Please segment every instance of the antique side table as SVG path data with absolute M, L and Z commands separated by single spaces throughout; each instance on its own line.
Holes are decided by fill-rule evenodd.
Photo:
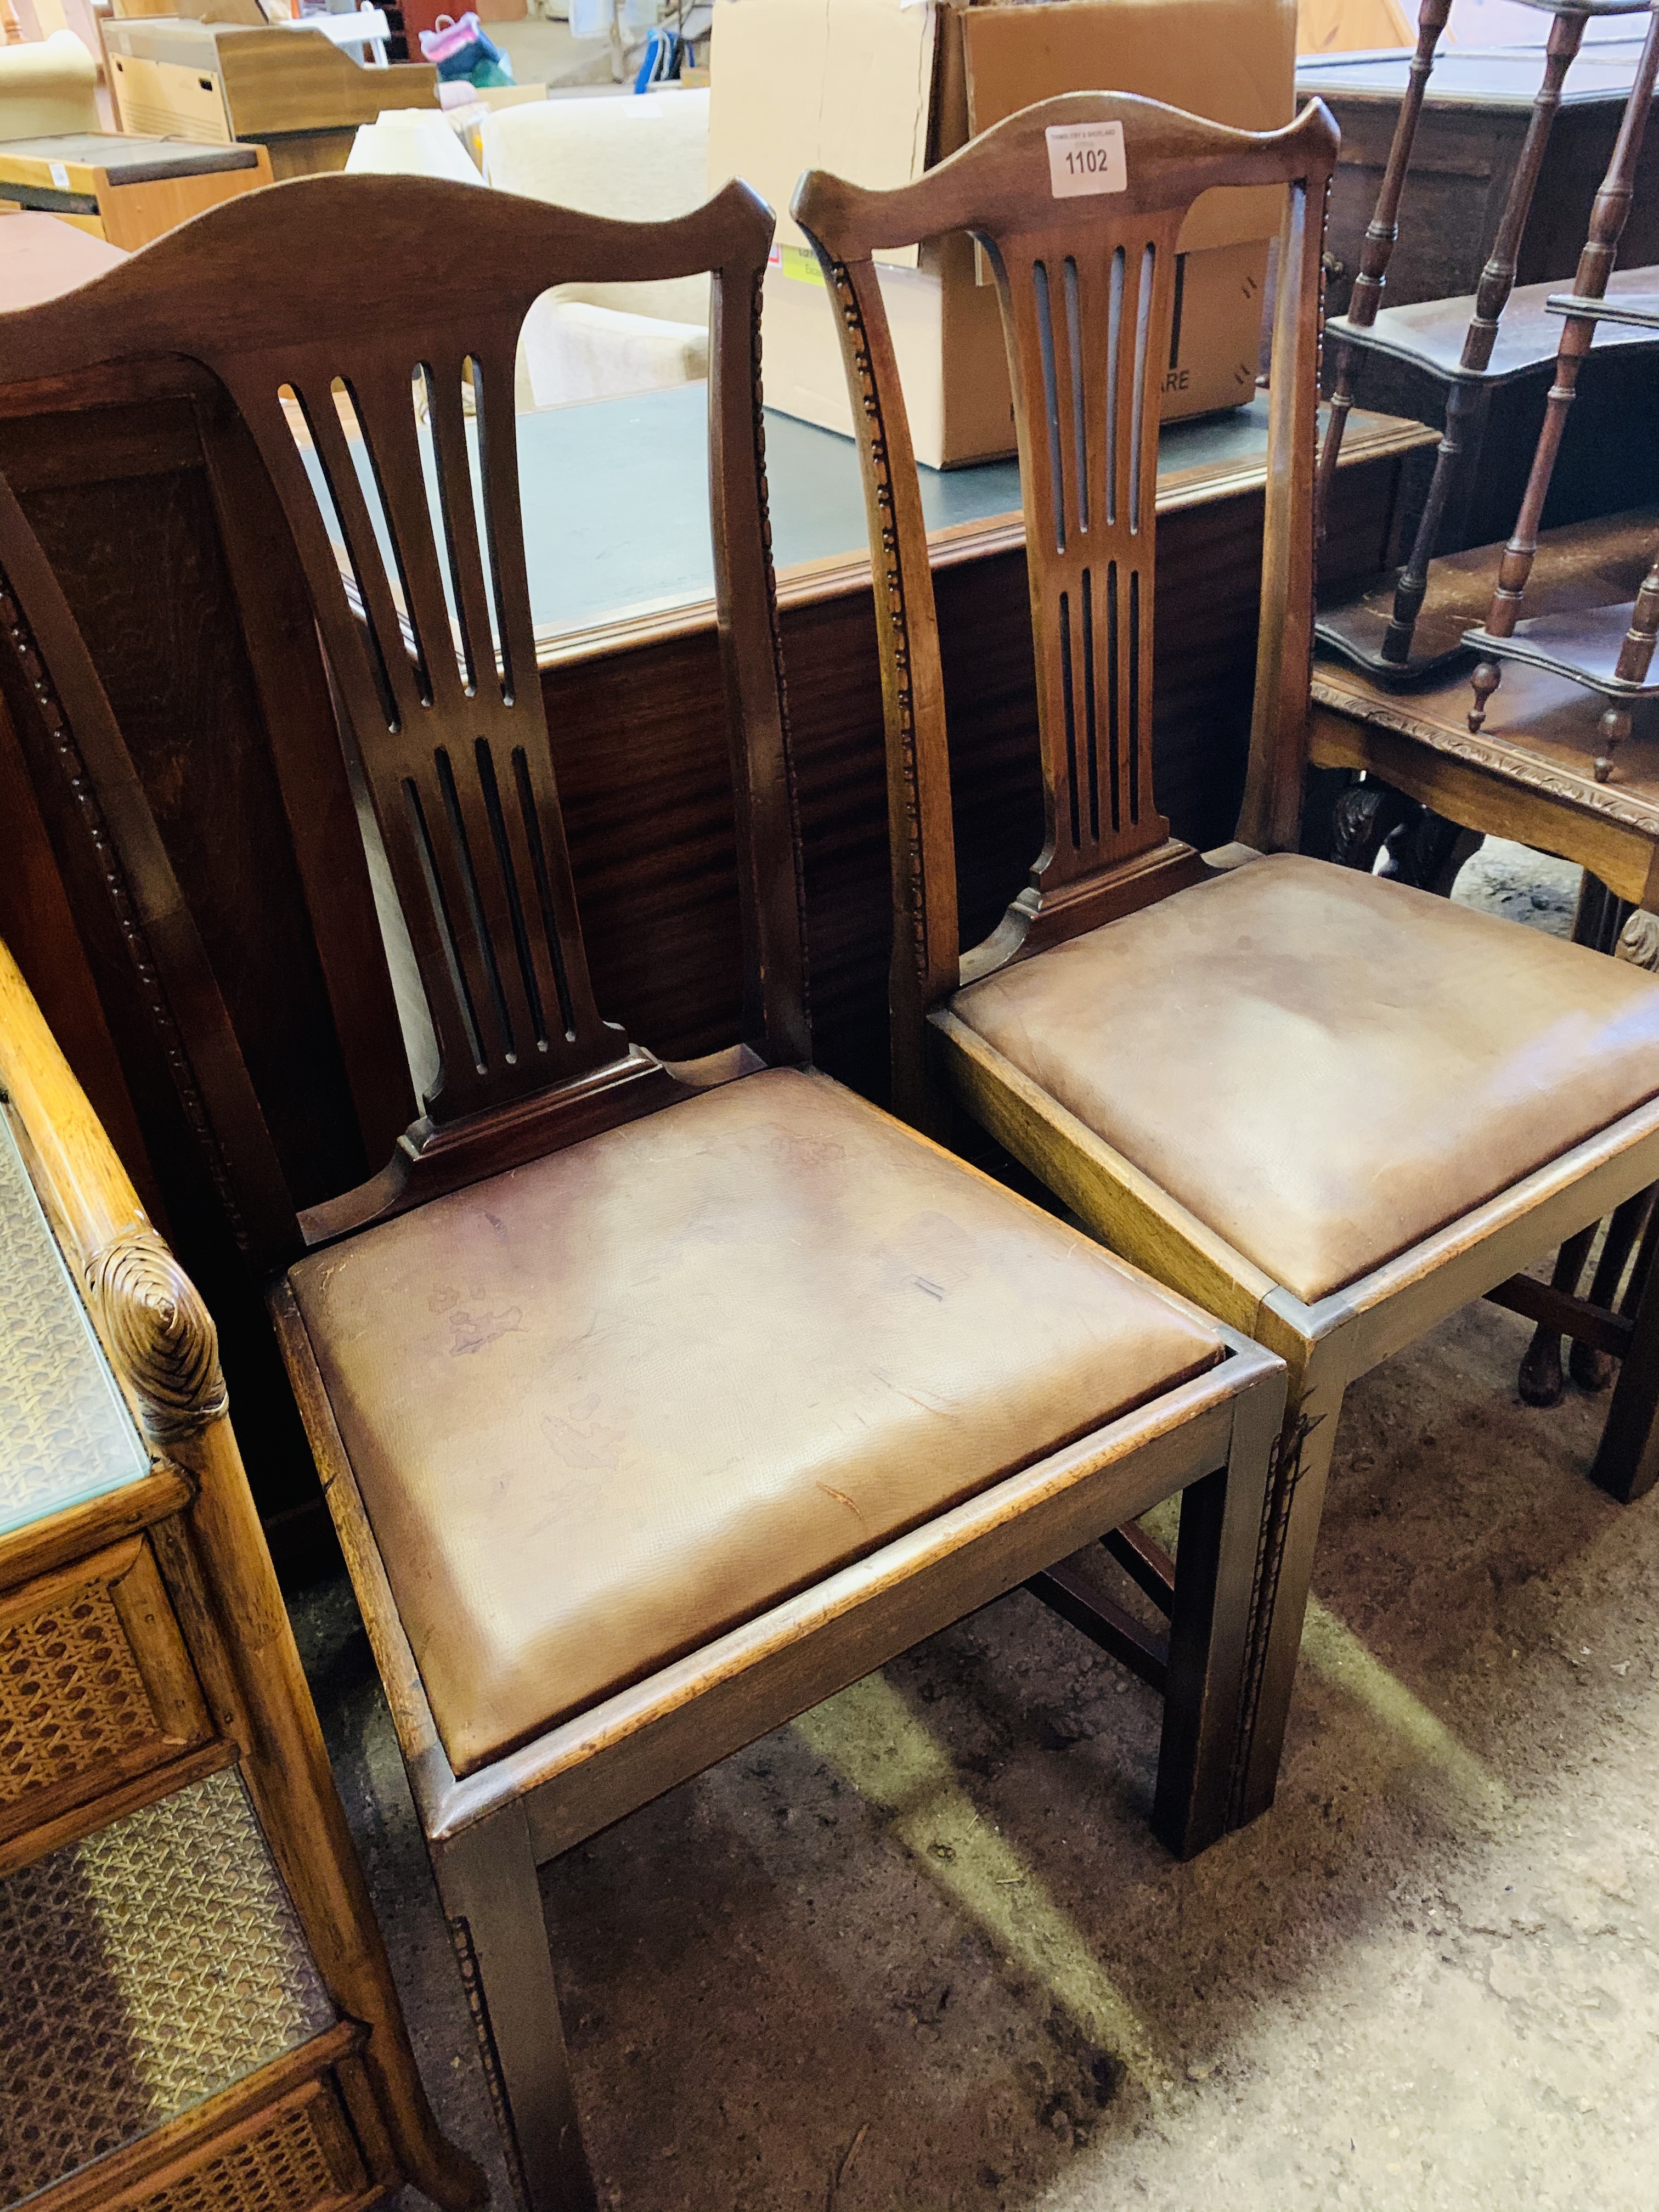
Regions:
M 137 1200 L 3 945 L 0 949 L 0 2206 L 68 2212 L 357 2212 L 410 2180 L 445 2208 L 483 2202 L 482 2178 L 438 2134 L 428 2107 L 230 1427 L 212 1322 Z

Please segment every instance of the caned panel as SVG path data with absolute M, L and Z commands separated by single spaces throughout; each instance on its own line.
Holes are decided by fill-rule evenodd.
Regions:
M 0 1110 L 0 1535 L 147 1474 L 150 1461 L 116 1387 L 24 1167 L 9 1121 Z
M 193 2111 L 331 2027 L 335 2016 L 238 1774 L 228 1769 L 20 1869 L 0 1883 L 0 2207 L 9 2207 Z
M 109 2212 L 342 2212 L 374 2193 L 331 2077 L 324 2077 L 235 2133 L 204 2141 L 186 2172 L 126 2189 L 110 2201 Z
M 208 1739 L 211 1731 L 189 1658 L 147 1538 L 134 1537 L 0 1598 L 0 1841 L 4 1841 Z

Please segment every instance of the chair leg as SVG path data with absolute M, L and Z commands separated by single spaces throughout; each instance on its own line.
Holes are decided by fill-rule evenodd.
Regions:
M 1449 897 L 1459 871 L 1485 842 L 1483 833 L 1468 830 L 1422 806 L 1391 832 L 1386 841 L 1386 857 L 1382 872 L 1387 878 L 1443 897 Z
M 1523 1402 L 1534 1407 L 1548 1408 L 1559 1403 L 1565 1393 L 1559 1327 L 1540 1321 L 1520 1363 L 1517 1377 L 1517 1389 Z M 1562 1243 L 1552 1273 L 1552 1287 L 1571 1296 L 1577 1293 L 1581 1276 L 1599 1224 L 1592 1223 Z
M 1643 1228 L 1654 1194 L 1650 1188 L 1637 1194 L 1617 1207 L 1608 1224 L 1602 1252 L 1597 1262 L 1589 1297 L 1591 1304 L 1613 1310 L 1630 1255 Z M 1606 1389 L 1613 1377 L 1614 1357 L 1582 1340 L 1572 1341 L 1569 1362 L 1572 1381 L 1588 1393 Z
M 1572 941 L 1615 957 L 1640 958 L 1639 951 L 1624 952 L 1621 933 L 1632 910 L 1588 869 L 1582 878 L 1572 930 Z M 1518 1376 L 1518 1389 L 1524 1403 L 1540 1407 L 1554 1407 L 1565 1394 L 1559 1331 L 1540 1323 L 1522 1362 Z M 1590 1294 L 1591 1303 L 1611 1305 L 1629 1246 L 1623 1216 L 1639 1201 L 1629 1200 L 1613 1218 Z M 1597 1226 L 1593 1224 L 1562 1246 L 1552 1279 L 1553 1286 L 1574 1294 Z M 1609 1357 L 1581 1342 L 1573 1344 L 1570 1356 L 1571 1372 L 1580 1387 L 1590 1391 L 1605 1388 L 1612 1374 Z
M 1656 1245 L 1659 1243 L 1659 1206 L 1650 1215 L 1632 1286 L 1640 1285 L 1635 1304 L 1633 1336 L 1621 1364 L 1591 1474 L 1591 1479 L 1620 1502 L 1631 1502 L 1644 1495 L 1659 1478 L 1659 1265 L 1655 1264 Z
M 1334 863 L 1369 874 L 1387 840 L 1413 813 L 1415 803 L 1389 786 L 1373 777 L 1363 784 L 1354 783 L 1335 798 L 1329 812 L 1330 830 L 1328 856 Z
M 1243 1789 L 1249 1715 L 1247 1693 L 1262 1531 L 1266 1522 L 1271 1463 L 1283 1415 L 1283 1384 L 1271 1379 L 1246 1395 L 1236 1408 L 1227 1467 L 1188 1486 L 1182 1497 L 1164 1686 L 1164 1709 L 1152 1821 L 1155 1834 L 1180 1858 L 1193 1856 L 1236 1825 Z
M 1243 1825 L 1267 1810 L 1273 1802 L 1310 1583 L 1314 1556 L 1346 1380 L 1328 1382 L 1319 1379 L 1317 1348 L 1301 1377 L 1292 1370 L 1290 1400 L 1271 1474 L 1258 1570 L 1260 1590 L 1247 1694 L 1255 1711 L 1247 1717 L 1246 1765 L 1237 1824 Z
M 526 2212 L 596 2212 L 597 2200 L 574 2104 L 536 1866 L 523 1806 L 515 1805 L 443 1844 L 434 1855 L 440 1889 L 454 1936 L 510 2162 L 514 2163 Z

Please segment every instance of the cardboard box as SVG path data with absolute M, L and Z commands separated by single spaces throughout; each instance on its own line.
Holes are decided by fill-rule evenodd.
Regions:
M 741 173 L 779 210 L 778 238 L 764 295 L 764 380 L 769 405 L 850 435 L 853 425 L 834 324 L 811 250 L 786 211 L 800 173 L 818 165 L 876 188 L 904 185 L 1007 113 L 1064 91 L 1103 88 L 1135 91 L 1246 129 L 1275 128 L 1292 116 L 1296 0 L 1047 0 L 1047 4 L 978 7 L 906 4 L 906 0 L 721 0 L 714 15 L 709 186 Z M 1011 455 L 1016 445 L 998 301 L 969 240 L 959 235 L 878 258 L 918 459 L 934 468 Z M 1176 318 L 1162 409 L 1167 421 L 1247 402 L 1255 390 L 1268 241 L 1278 230 L 1279 192 L 1210 192 L 1195 204 L 1182 229 Z

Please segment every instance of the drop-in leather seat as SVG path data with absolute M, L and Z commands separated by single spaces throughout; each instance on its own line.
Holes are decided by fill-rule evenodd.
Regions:
M 781 1070 L 756 1075 L 434 1202 L 300 1263 L 289 1276 L 452 1766 L 463 1775 L 522 1741 L 1221 1358 L 1221 1337 L 1079 1234 L 984 1178 L 823 1078 Z
M 1001 971 L 955 995 L 951 1010 L 1024 1074 L 1262 1270 L 1310 1304 L 1358 1278 L 1659 1093 L 1659 984 L 1641 970 L 1402 886 L 1290 854 L 1263 858 Z

